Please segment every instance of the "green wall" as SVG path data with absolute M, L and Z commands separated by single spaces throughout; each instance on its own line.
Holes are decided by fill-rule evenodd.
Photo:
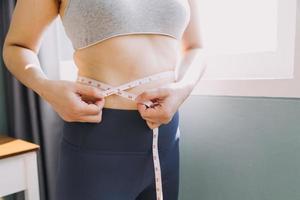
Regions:
M 180 160 L 181 164 L 180 200 L 280 200 L 300 200 L 300 159 L 299 155 L 300 149 L 300 99 L 270 98 L 232 97 L 198 96 L 190 96 L 180 109 L 181 155 Z M 4 108 L 1 89 L 1 133 L 6 129 L 3 108 Z
M 300 200 L 300 194 L 300 111 L 300 99 L 268 98 L 236 97 L 192 96 L 183 104 L 180 110 L 181 150 L 181 179 L 180 194 L 181 200 L 279 200 Z

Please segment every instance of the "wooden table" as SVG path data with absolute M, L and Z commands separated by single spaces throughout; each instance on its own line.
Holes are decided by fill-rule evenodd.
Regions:
M 26 200 L 39 200 L 38 168 L 37 167 L 37 153 L 39 146 L 35 144 L 27 142 L 22 140 L 4 136 L 0 136 L 0 197 L 6 196 L 17 192 L 24 191 L 25 197 Z

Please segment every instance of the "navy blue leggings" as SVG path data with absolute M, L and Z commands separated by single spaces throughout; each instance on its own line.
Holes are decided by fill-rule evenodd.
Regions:
M 102 119 L 100 123 L 64 122 L 62 133 L 62 137 L 60 145 L 56 187 L 56 193 L 55 200 L 156 200 L 152 154 L 152 130 L 147 126 L 146 121 L 142 118 L 137 110 L 127 110 L 107 108 L 103 108 Z M 179 187 L 179 144 L 180 132 L 178 128 L 179 120 L 179 113 L 177 111 L 170 122 L 159 127 L 159 136 L 158 144 L 161 168 L 163 193 L 164 200 L 177 200 Z

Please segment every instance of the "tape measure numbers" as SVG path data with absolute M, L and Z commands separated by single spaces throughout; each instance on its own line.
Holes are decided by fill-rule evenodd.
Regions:
M 115 94 L 134 101 L 138 95 L 124 91 L 125 90 L 144 84 L 153 81 L 165 78 L 171 78 L 175 79 L 175 75 L 174 71 L 166 71 L 156 74 L 152 75 L 139 79 L 123 84 L 119 86 L 112 86 L 108 84 L 86 77 L 82 76 L 78 76 L 76 81 L 80 83 L 93 86 L 103 90 L 104 97 L 111 96 L 109 95 Z M 162 182 L 161 175 L 161 170 L 158 149 L 158 137 L 159 131 L 158 127 L 153 129 L 152 148 L 152 153 L 154 168 L 155 180 L 156 194 L 157 200 L 163 200 Z M 150 106 L 154 103 L 150 101 L 146 102 L 142 102 L 148 107 L 152 107 Z

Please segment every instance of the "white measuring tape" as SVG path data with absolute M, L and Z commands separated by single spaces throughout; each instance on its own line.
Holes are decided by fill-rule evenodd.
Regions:
M 114 94 L 115 94 L 134 101 L 138 95 L 124 91 L 125 90 L 156 80 L 158 80 L 164 78 L 171 78 L 175 79 L 175 75 L 174 71 L 167 71 L 152 75 L 139 79 L 123 84 L 119 86 L 112 86 L 96 80 L 86 77 L 78 75 L 77 80 L 77 82 L 83 83 L 84 84 L 93 86 L 103 90 L 102 94 L 103 92 L 104 97 Z M 158 150 L 158 127 L 153 129 L 153 134 L 152 149 L 154 168 L 155 179 L 156 193 L 157 200 L 163 200 L 162 182 L 161 177 L 161 170 L 159 157 Z M 153 102 L 149 101 L 148 101 L 142 103 L 149 107 L 153 104 Z

